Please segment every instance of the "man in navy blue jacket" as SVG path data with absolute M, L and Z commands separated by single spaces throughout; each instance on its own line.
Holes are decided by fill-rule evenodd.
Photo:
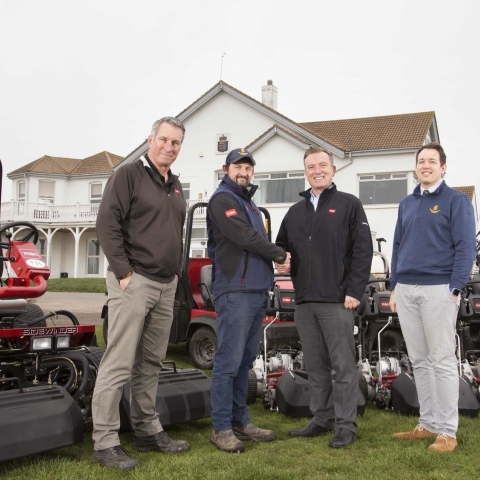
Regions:
M 420 408 L 419 424 L 413 431 L 396 433 L 392 437 L 405 440 L 426 439 L 435 439 L 429 450 L 447 452 L 455 450 L 457 443 L 459 382 L 455 352 L 455 328 L 461 290 L 468 280 L 476 252 L 474 210 L 467 196 L 447 186 L 442 179 L 447 169 L 445 152 L 439 143 L 429 143 L 420 148 L 417 153 L 415 171 L 420 183 L 411 195 L 404 198 L 400 203 L 393 245 L 390 307 L 393 312 L 397 311 L 414 373 Z
M 251 440 L 263 442 L 275 440 L 274 431 L 260 429 L 250 422 L 248 408 L 245 403 L 249 369 L 257 354 L 262 323 L 267 307 L 267 292 L 273 285 L 273 261 L 283 264 L 288 260 L 284 250 L 269 241 L 265 229 L 260 212 L 252 199 L 257 187 L 251 184 L 255 162 L 251 153 L 245 149 L 234 149 L 228 155 L 223 169 L 225 176 L 210 200 L 207 211 L 208 245 L 209 256 L 213 263 L 212 276 L 212 286 L 217 316 L 217 330 L 218 346 L 214 359 L 211 392 L 213 430 L 210 441 L 220 450 L 239 453 L 244 451 L 242 440 Z

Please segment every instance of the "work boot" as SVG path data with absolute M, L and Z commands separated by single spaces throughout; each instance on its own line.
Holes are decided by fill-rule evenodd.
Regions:
M 138 465 L 138 460 L 132 459 L 126 449 L 125 449 L 120 445 L 100 450 L 95 450 L 91 460 L 100 464 L 105 467 L 109 467 L 121 469 L 126 470 L 132 469 Z
M 267 442 L 275 440 L 276 435 L 273 431 L 269 430 L 262 429 L 250 423 L 246 425 L 244 429 L 241 429 L 244 427 L 233 427 L 232 430 L 235 436 L 240 440 L 251 440 L 259 442 Z
M 156 451 L 168 454 L 173 454 L 182 453 L 188 451 L 190 447 L 189 443 L 187 441 L 181 440 L 176 441 L 171 439 L 164 430 L 156 434 L 147 436 L 139 436 L 135 435 L 134 443 L 134 447 L 137 451 L 144 452 Z
M 443 433 L 437 435 L 436 441 L 428 447 L 429 450 L 441 452 L 453 452 L 456 448 L 458 444 L 455 438 L 449 436 Z
M 216 434 L 214 429 L 211 435 L 210 442 L 216 446 L 219 449 L 226 452 L 235 453 L 240 453 L 244 452 L 244 446 L 242 442 L 235 436 L 232 430 L 228 430 L 220 431 Z
M 407 440 L 420 440 L 431 439 L 437 437 L 437 434 L 429 431 L 422 426 L 423 425 L 418 424 L 413 431 L 405 432 L 401 432 L 393 434 L 392 438 Z

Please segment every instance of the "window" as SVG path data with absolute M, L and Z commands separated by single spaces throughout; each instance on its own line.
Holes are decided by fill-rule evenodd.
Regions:
M 18 182 L 17 187 L 17 198 L 19 202 L 24 202 L 26 198 L 26 182 Z
M 102 184 L 100 183 L 91 183 L 90 186 L 90 203 L 92 204 L 96 204 L 100 203 L 102 196 Z
M 182 183 L 182 189 L 184 196 L 187 201 L 190 199 L 190 184 L 188 183 Z
M 39 199 L 39 203 L 52 204 L 54 203 L 54 190 L 55 182 L 47 181 L 43 181 L 39 180 L 39 190 L 38 195 Z
M 192 228 L 192 233 L 191 238 L 194 239 L 203 239 L 207 238 L 207 233 L 206 228 Z
M 359 198 L 363 205 L 398 204 L 408 194 L 407 173 L 389 173 L 387 174 L 381 174 L 363 175 L 359 176 Z
M 191 257 L 195 258 L 196 257 L 208 257 L 208 249 L 192 249 L 191 252 Z
M 300 200 L 299 193 L 305 190 L 304 172 L 295 172 L 291 173 L 283 172 L 284 173 L 254 174 L 254 183 L 259 187 L 254 197 L 256 204 L 282 203 L 293 203 Z
M 44 257 L 45 257 L 46 253 L 46 239 L 42 238 L 44 239 L 39 239 L 37 243 L 36 242 L 36 247 L 39 253 Z
M 97 239 L 93 239 L 88 241 L 87 254 L 87 275 L 99 275 L 99 262 L 100 258 L 99 247 L 99 243 Z

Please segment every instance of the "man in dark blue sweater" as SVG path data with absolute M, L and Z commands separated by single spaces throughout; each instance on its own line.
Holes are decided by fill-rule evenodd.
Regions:
M 451 453 L 457 447 L 456 434 L 458 426 L 458 404 L 459 384 L 455 351 L 455 328 L 461 290 L 468 280 L 476 252 L 474 210 L 467 196 L 447 186 L 442 179 L 447 168 L 445 152 L 439 143 L 428 143 L 417 151 L 415 172 L 420 182 L 412 194 L 404 198 L 400 203 L 393 245 L 390 307 L 393 313 L 397 311 L 414 373 L 420 407 L 420 422 L 413 431 L 396 433 L 392 437 L 405 440 L 426 439 L 435 439 L 429 450 Z

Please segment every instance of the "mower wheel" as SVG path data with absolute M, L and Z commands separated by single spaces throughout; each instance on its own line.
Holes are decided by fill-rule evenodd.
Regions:
M 212 369 L 214 356 L 217 349 L 217 338 L 215 332 L 209 327 L 203 326 L 194 332 L 190 340 L 189 349 L 189 353 L 192 361 L 197 368 L 202 369 Z
M 465 357 L 465 352 L 469 351 L 470 350 L 474 350 L 474 347 L 473 340 L 470 333 L 470 328 L 469 326 L 465 326 L 462 333 L 463 347 L 463 353 Z
M 100 364 L 101 361 L 105 352 L 106 351 L 102 348 L 94 346 L 89 346 L 88 349 L 88 353 Z
M 405 352 L 406 349 L 404 339 L 401 333 L 391 329 L 388 329 L 381 334 L 381 349 L 386 352 L 391 351 Z
M 25 324 L 29 326 L 33 326 L 44 327 L 46 326 L 46 320 L 42 320 L 39 322 L 35 321 L 44 316 L 44 312 L 37 304 L 31 303 L 27 303 L 25 311 L 16 318 L 14 326 L 21 324 Z
M 257 398 L 257 377 L 254 370 L 250 369 L 249 371 L 246 398 L 246 405 L 250 405 L 255 403 Z
M 360 390 L 363 395 L 366 402 L 368 401 L 368 384 L 366 379 L 364 375 L 360 372 L 358 372 L 358 376 L 359 386 Z

